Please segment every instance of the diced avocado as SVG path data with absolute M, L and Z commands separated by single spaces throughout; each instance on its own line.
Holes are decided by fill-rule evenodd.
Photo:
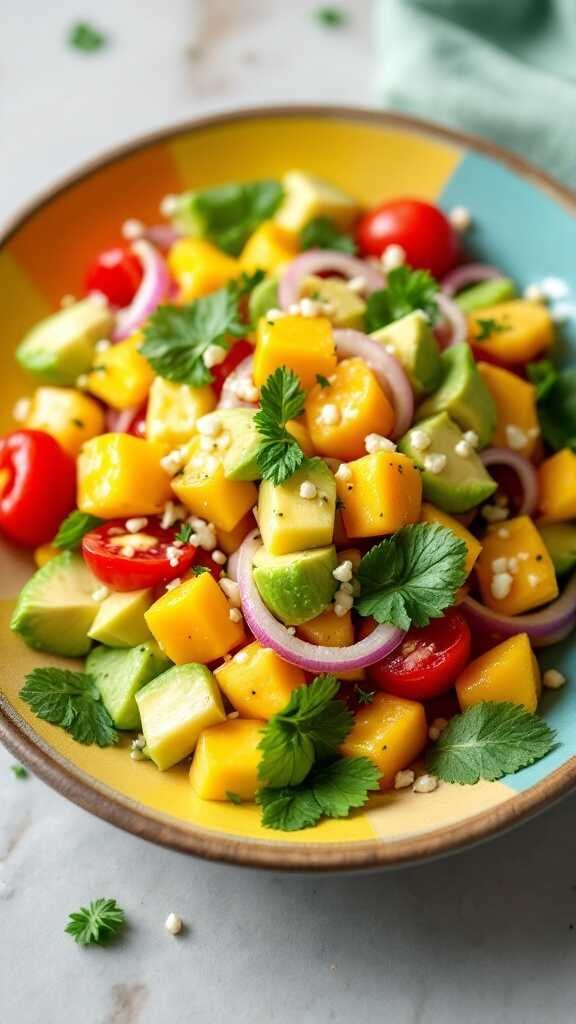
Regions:
M 479 373 L 470 348 L 466 341 L 444 350 L 441 355 L 442 371 L 442 380 L 440 386 L 417 409 L 417 419 L 423 419 L 444 411 L 465 431 L 473 431 L 478 435 L 480 446 L 484 447 L 490 442 L 496 427 L 496 407 L 490 391 Z
M 158 676 L 137 692 L 135 698 L 140 713 L 142 730 L 146 740 L 147 753 L 160 770 L 166 770 L 192 753 L 202 729 L 223 721 L 226 717 L 220 692 L 215 677 L 204 665 L 191 663 L 175 666 Z
M 130 648 L 151 640 L 151 635 L 144 618 L 144 614 L 152 603 L 153 597 L 151 588 L 137 591 L 112 593 L 100 603 L 96 616 L 89 632 L 90 638 L 110 647 Z
M 270 309 L 278 307 L 278 281 L 274 278 L 265 278 L 255 287 L 251 293 L 249 301 L 249 310 L 250 322 L 255 325 L 257 324 L 259 319 L 265 315 Z
M 103 702 L 118 729 L 139 729 L 141 725 L 140 715 L 135 698 L 136 692 L 161 673 L 169 668 L 170 662 L 153 641 L 126 649 L 121 649 L 102 646 L 95 647 L 88 656 L 86 663 L 86 671 L 93 679 L 100 693 Z
M 314 218 L 322 216 L 332 219 L 341 230 L 348 230 L 360 212 L 357 202 L 337 187 L 301 170 L 291 170 L 284 175 L 282 182 L 284 189 L 284 200 L 275 216 L 275 221 L 287 230 L 299 234 L 308 222 Z
M 256 461 L 256 456 L 260 443 L 260 436 L 254 422 L 255 412 L 249 409 L 241 409 L 221 410 L 216 414 L 222 425 L 223 430 L 229 435 L 230 442 L 224 453 L 223 464 L 225 478 L 236 481 L 251 481 L 260 479 L 261 473 Z
M 490 306 L 513 299 L 517 297 L 517 290 L 513 281 L 507 278 L 495 278 L 477 284 L 463 291 L 457 295 L 455 301 L 462 311 L 467 314 L 479 309 Z
M 339 278 L 322 278 L 311 274 L 303 280 L 300 291 L 302 296 L 318 299 L 322 302 L 327 303 L 332 307 L 332 312 L 328 313 L 328 318 L 336 328 L 351 328 L 359 330 L 363 329 L 366 304 L 360 296 L 351 290 L 346 282 Z
M 90 296 L 63 309 L 40 322 L 29 332 L 16 350 L 16 358 L 23 368 L 36 376 L 41 383 L 67 386 L 75 384 L 78 376 L 88 371 L 92 366 L 95 343 L 109 335 L 113 321 L 112 313 L 101 300 Z
M 254 559 L 253 577 L 262 600 L 273 614 L 287 625 L 299 625 L 321 614 L 331 602 L 338 585 L 332 574 L 337 565 L 336 551 L 333 545 L 284 555 L 270 555 L 261 547 Z
M 465 457 L 456 453 L 456 445 L 464 440 L 461 430 L 447 414 L 443 412 L 419 423 L 400 439 L 398 448 L 412 459 L 422 471 L 423 492 L 425 499 L 444 511 L 456 513 L 465 512 L 489 498 L 497 490 L 497 484 L 489 475 L 475 452 L 471 448 Z M 426 459 L 433 455 L 445 455 L 446 463 L 440 472 L 435 473 L 424 469 Z M 423 432 L 428 435 L 430 442 L 425 450 L 413 445 L 412 436 L 415 431 Z
M 91 640 L 88 634 L 98 609 L 98 605 L 91 595 L 99 584 L 78 554 L 67 551 L 60 554 L 49 561 L 32 576 L 24 586 L 17 601 L 10 626 L 31 648 L 68 657 L 84 656 L 90 650 Z
M 393 348 L 394 354 L 408 375 L 414 392 L 417 397 L 430 393 L 441 384 L 442 367 L 439 347 L 428 320 L 422 310 L 417 310 L 372 333 L 371 337 L 385 345 Z
M 336 498 L 336 483 L 332 472 L 323 460 L 316 458 L 305 461 L 304 465 L 285 482 L 277 486 L 270 481 L 263 481 L 259 489 L 258 522 L 265 548 L 270 554 L 279 555 L 332 544 L 334 527 Z M 311 484 L 317 489 L 313 498 L 303 497 L 299 491 L 303 484 Z
M 557 576 L 564 576 L 576 566 L 576 523 L 568 522 L 538 525 L 539 531 L 552 560 Z

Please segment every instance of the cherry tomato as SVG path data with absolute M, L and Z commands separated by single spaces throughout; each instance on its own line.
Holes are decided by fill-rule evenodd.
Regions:
M 76 476 L 75 461 L 68 455 L 51 435 L 42 431 L 30 430 L 19 430 L 0 439 L 0 529 L 13 541 L 27 547 L 35 547 L 53 539 L 63 519 L 74 509 L 76 502 Z
M 104 294 L 112 305 L 122 308 L 130 304 L 140 284 L 142 277 L 142 268 L 139 260 L 128 248 L 117 246 L 112 248 L 102 251 L 88 269 L 85 278 L 86 291 L 98 291 Z
M 222 572 L 222 566 L 214 562 L 212 558 L 211 553 L 198 547 L 194 559 L 194 566 L 201 566 L 209 570 L 216 581 L 220 579 Z
M 449 608 L 440 619 L 432 620 L 427 627 L 410 629 L 398 648 L 368 670 L 371 681 L 381 689 L 400 697 L 417 700 L 428 700 L 445 692 L 452 686 L 470 658 L 471 638 L 470 629 L 462 614 L 455 608 Z
M 398 244 L 405 250 L 407 262 L 411 267 L 428 270 L 435 278 L 442 278 L 454 265 L 458 255 L 458 238 L 454 229 L 442 211 L 434 205 L 416 199 L 398 199 L 383 203 L 363 215 L 357 229 L 357 241 L 363 255 L 380 257 L 388 245 Z
M 194 560 L 196 549 L 192 544 L 178 549 L 177 565 L 170 565 L 174 553 L 168 551 L 176 539 L 177 528 L 163 529 L 157 518 L 149 518 L 146 526 L 137 533 L 128 533 L 125 519 L 110 520 L 86 534 L 82 543 L 82 554 L 93 574 L 106 585 L 117 590 L 128 591 L 153 587 L 181 576 L 188 570 Z M 133 555 L 122 553 L 132 549 Z
M 232 346 L 223 362 L 213 367 L 212 372 L 214 380 L 212 385 L 217 395 L 221 393 L 224 381 L 229 374 L 247 357 L 253 354 L 254 350 L 253 346 L 246 340 L 239 340 Z

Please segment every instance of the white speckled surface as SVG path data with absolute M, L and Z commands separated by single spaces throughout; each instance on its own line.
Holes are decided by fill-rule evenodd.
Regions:
M 276 876 L 203 863 L 141 842 L 82 812 L 33 778 L 17 781 L 9 770 L 13 758 L 0 749 L 0 1022 L 12 1024 L 189 1024 L 293 1024 L 344 1024 L 352 1019 L 363 1024 L 566 1024 L 575 1020 L 576 900 L 575 797 L 503 839 L 441 863 L 377 876 L 330 878 Z M 2 179 L 0 218 L 75 164 L 134 134 L 202 112 L 255 103 L 296 100 L 370 103 L 369 0 L 346 0 L 354 20 L 344 32 L 319 29 L 310 15 L 316 0 L 189 0 L 50 0 L 2 0 L 0 18 Z M 126 910 L 130 924 L 121 943 L 108 950 L 77 948 L 63 930 L 68 911 L 99 895 L 115 896 Z M 68 25 L 81 14 L 113 33 L 113 46 L 97 57 L 77 55 L 61 43 Z M 183 916 L 187 930 L 175 939 L 164 932 L 163 921 L 171 909 Z M 184 53 L 200 37 L 203 56 L 191 62 Z

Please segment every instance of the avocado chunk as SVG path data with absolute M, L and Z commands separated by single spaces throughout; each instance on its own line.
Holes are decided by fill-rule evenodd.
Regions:
M 272 278 L 264 278 L 253 290 L 250 295 L 249 304 L 249 310 L 250 322 L 255 325 L 270 309 L 278 307 L 278 283 L 276 279 Z
M 265 548 L 269 554 L 282 555 L 332 544 L 334 527 L 336 500 L 336 483 L 333 473 L 321 458 L 307 459 L 301 468 L 282 484 L 276 486 L 270 481 L 264 480 L 259 488 L 258 522 Z M 304 497 L 299 493 L 303 484 L 313 484 L 317 493 L 311 498 Z
M 444 350 L 441 355 L 442 373 L 442 380 L 439 388 L 420 405 L 417 411 L 417 419 L 423 419 L 444 411 L 465 431 L 474 431 L 478 436 L 481 448 L 486 446 L 491 440 L 496 428 L 496 410 L 494 401 L 487 386 L 479 373 L 470 348 L 466 341 Z
M 283 555 L 270 555 L 261 547 L 254 559 L 253 577 L 263 602 L 273 614 L 287 625 L 299 625 L 321 614 L 331 602 L 338 585 L 332 574 L 338 563 L 334 546 L 329 546 Z
M 144 614 L 153 602 L 152 589 L 145 589 L 136 591 L 112 593 L 101 602 L 89 632 L 90 638 L 110 647 L 130 648 L 151 640 L 151 635 L 144 618 Z
M 512 280 L 507 278 L 494 278 L 477 284 L 466 289 L 455 297 L 455 301 L 462 311 L 467 314 L 474 312 L 475 310 L 501 303 L 517 297 L 517 290 Z
M 414 392 L 417 397 L 428 394 L 440 385 L 442 374 L 442 366 L 439 347 L 428 320 L 422 310 L 417 310 L 374 332 L 370 336 L 384 345 L 393 349 L 393 353 L 407 373 Z
M 276 223 L 287 230 L 299 234 L 309 221 L 318 217 L 326 217 L 334 221 L 338 228 L 345 231 L 349 229 L 360 212 L 358 203 L 339 188 L 319 178 L 304 171 L 296 169 L 286 172 L 282 180 L 284 191 L 284 200 L 275 216 Z
M 457 454 L 456 445 L 465 439 L 457 424 L 443 412 L 419 423 L 402 437 L 398 445 L 399 450 L 411 458 L 422 471 L 423 497 L 442 510 L 455 513 L 465 512 L 489 498 L 497 490 L 497 484 L 489 475 L 475 452 L 470 449 L 467 457 Z M 437 474 L 425 469 L 426 458 L 434 454 L 446 456 L 445 467 Z M 424 431 L 430 439 L 430 443 L 424 451 L 413 445 L 413 435 Z
M 140 715 L 135 698 L 136 692 L 170 666 L 170 662 L 153 641 L 126 649 L 122 649 L 100 646 L 94 648 L 88 656 L 86 663 L 86 671 L 94 681 L 99 691 L 104 705 L 118 729 L 141 729 Z
M 215 677 L 204 665 L 192 663 L 174 666 L 155 678 L 136 693 L 135 699 L 139 709 L 143 734 L 146 740 L 147 753 L 161 771 L 166 770 L 192 753 L 201 731 L 205 728 L 222 722 L 226 717 L 220 692 Z
M 229 436 L 230 442 L 224 453 L 223 462 L 224 475 L 228 479 L 236 481 L 251 481 L 260 479 L 261 473 L 256 460 L 256 455 L 259 448 L 261 439 L 254 421 L 255 412 L 249 409 L 240 408 L 220 411 L 209 415 L 217 416 L 222 428 Z
M 28 646 L 38 650 L 68 657 L 81 657 L 90 650 L 91 640 L 88 634 L 99 607 L 91 595 L 99 585 L 78 554 L 66 551 L 50 560 L 27 581 L 20 594 L 11 621 L 11 629 L 22 637 Z
M 92 367 L 95 343 L 109 335 L 113 322 L 113 317 L 108 307 L 99 299 L 89 296 L 84 299 L 60 310 L 37 324 L 26 336 L 16 350 L 16 359 L 24 369 L 36 376 L 41 383 L 65 386 L 73 386 L 78 377 Z
M 342 328 L 363 329 L 366 304 L 361 297 L 351 290 L 347 283 L 340 278 L 333 277 L 323 278 L 313 275 L 304 278 L 301 288 L 301 295 L 315 299 L 328 304 L 332 307 L 332 311 L 327 316 L 335 328 Z
M 539 531 L 554 565 L 555 570 L 558 577 L 564 576 L 576 566 L 576 523 L 565 522 L 561 523 L 538 525 Z

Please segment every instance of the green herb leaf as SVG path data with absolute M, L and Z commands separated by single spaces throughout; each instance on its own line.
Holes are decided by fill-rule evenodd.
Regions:
M 239 806 L 244 803 L 243 799 L 236 793 L 232 791 L 226 791 L 226 796 L 229 801 L 234 804 Z
M 174 224 L 187 234 L 208 239 L 229 254 L 238 256 L 249 236 L 264 221 L 272 217 L 282 201 L 284 192 L 280 183 L 272 178 L 250 183 L 228 184 L 186 193 L 177 197 L 175 211 L 172 217 Z
M 68 44 L 77 49 L 87 52 L 94 52 L 104 47 L 107 43 L 107 39 L 106 35 L 87 22 L 78 22 L 73 25 L 70 30 L 68 36 Z
M 463 713 L 454 717 L 427 754 L 427 770 L 447 782 L 465 784 L 475 784 L 480 779 L 494 781 L 506 774 L 511 774 L 535 762 L 550 752 L 555 744 L 555 733 L 543 719 L 510 702 L 483 702 L 471 707 Z
M 340 230 L 330 218 L 321 216 L 311 219 L 300 232 L 299 243 L 300 250 L 317 249 L 325 249 L 339 251 L 354 255 L 357 251 L 357 247 L 353 238 Z
M 211 571 L 205 566 L 201 565 L 197 565 L 192 567 L 191 571 L 193 576 L 197 577 L 205 573 Z
M 535 363 L 531 363 L 526 366 L 526 374 L 531 383 L 535 385 L 536 391 L 536 397 L 538 401 L 545 399 L 554 385 L 557 381 L 559 377 L 559 371 L 550 360 L 542 360 Z
M 487 340 L 493 336 L 493 334 L 509 331 L 509 326 L 497 320 L 489 318 L 487 319 L 475 318 L 475 322 L 480 329 L 474 338 L 474 342 L 481 342 Z
M 425 270 L 413 270 L 407 266 L 399 266 L 388 273 L 386 288 L 375 291 L 368 297 L 365 318 L 366 331 L 370 333 L 419 309 L 427 315 L 431 323 L 435 323 L 439 316 L 438 306 L 435 298 L 439 287 L 433 277 Z
M 55 546 L 62 550 L 72 550 L 79 547 L 85 534 L 103 523 L 104 520 L 92 515 L 80 512 L 79 510 L 74 510 L 65 519 L 60 526 L 57 534 L 53 542 Z
M 466 545 L 450 530 L 437 524 L 421 523 L 405 527 L 369 550 L 360 563 L 357 574 L 362 589 L 355 603 L 356 610 L 363 616 L 372 616 L 380 623 L 390 623 L 405 631 L 413 624 L 420 627 L 428 624 L 430 619 L 440 617 L 444 609 L 454 604 L 455 594 L 465 579 Z
M 555 451 L 566 447 L 576 451 L 576 368 L 570 368 L 558 371 L 547 361 L 528 365 L 528 375 L 531 381 L 536 384 L 538 397 L 538 414 L 543 438 Z
M 316 381 L 320 386 L 323 389 L 330 387 L 330 381 L 324 376 L 320 374 L 316 374 Z
M 22 780 L 28 778 L 28 770 L 23 766 L 19 764 L 11 764 L 11 770 L 15 777 L 16 778 Z
M 263 807 L 262 824 L 268 828 L 286 831 L 295 831 L 314 825 L 323 817 L 340 818 L 348 816 L 351 810 L 365 805 L 369 791 L 378 789 L 379 775 L 377 767 L 367 757 L 342 758 L 314 770 L 302 785 L 276 788 L 265 788 L 259 791 L 256 801 Z
M 325 6 L 316 9 L 314 13 L 317 20 L 323 25 L 327 27 L 341 27 L 347 22 L 347 14 L 342 8 L 333 6 Z
M 377 691 L 369 691 L 365 690 L 357 684 L 354 687 L 354 695 L 359 704 L 364 705 L 371 704 L 374 700 Z
M 286 429 L 286 423 L 300 415 L 304 409 L 305 394 L 301 388 L 299 379 L 293 371 L 280 366 L 270 375 L 261 389 L 260 408 L 253 419 L 262 440 L 255 458 L 264 480 L 271 480 L 276 486 L 288 479 L 304 463 L 304 454 L 298 442 Z
M 105 945 L 120 932 L 125 922 L 124 912 L 114 899 L 100 898 L 90 903 L 88 907 L 81 907 L 79 911 L 71 913 L 64 932 L 73 936 L 77 944 L 84 945 Z
M 179 541 L 185 544 L 189 544 L 191 536 L 194 531 L 191 523 L 185 522 L 180 525 L 174 539 Z
M 27 676 L 19 695 L 38 717 L 53 724 L 60 726 L 72 735 L 74 739 L 83 744 L 95 743 L 102 748 L 117 743 L 118 736 L 111 719 L 100 698 L 99 692 L 92 678 L 87 674 L 51 667 L 33 669 Z

